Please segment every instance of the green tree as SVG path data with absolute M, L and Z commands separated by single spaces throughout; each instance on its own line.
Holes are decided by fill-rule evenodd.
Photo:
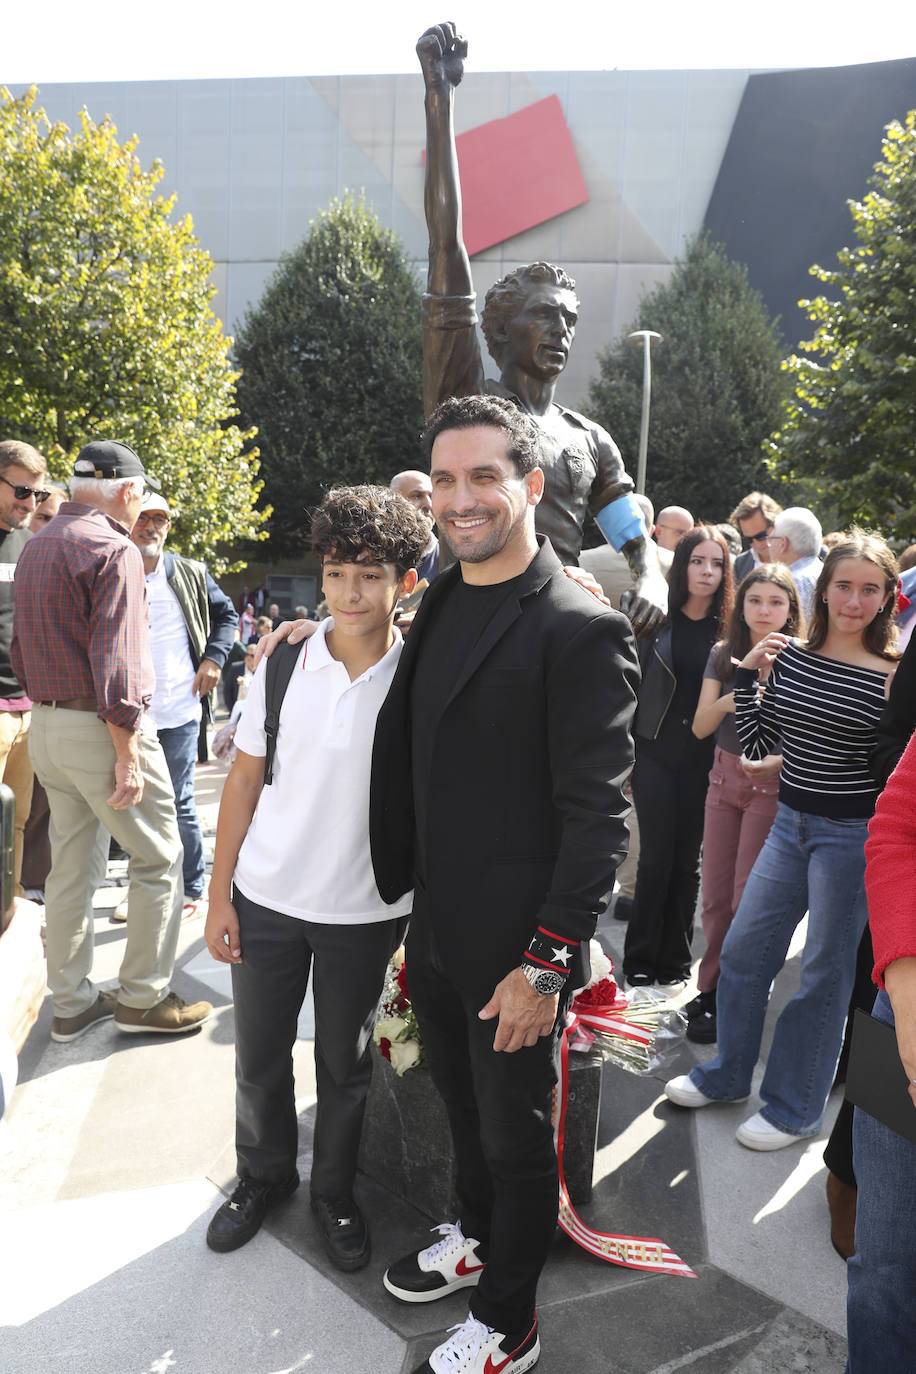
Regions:
M 97 125 L 84 110 L 78 134 L 47 120 L 34 87 L 18 100 L 0 90 L 0 435 L 29 440 L 47 456 L 53 475 L 68 476 L 76 452 L 91 437 L 119 437 L 135 447 L 177 511 L 172 543 L 181 553 L 204 558 L 217 573 L 227 568 L 226 544 L 258 538 L 266 513 L 254 510 L 260 487 L 254 437 L 234 423 L 236 375 L 227 356 L 230 344 L 212 310 L 211 258 L 197 246 L 189 217 L 174 220 L 175 197 L 165 198 L 155 191 L 164 171 L 158 162 L 144 172 L 135 154 L 136 138 L 121 144 L 109 118 Z
M 780 371 L 781 351 L 777 326 L 770 318 L 759 293 L 750 287 L 745 267 L 729 259 L 723 248 L 702 234 L 690 240 L 669 281 L 642 294 L 637 317 L 618 341 L 598 356 L 600 375 L 591 381 L 587 414 L 605 425 L 620 446 L 629 472 L 635 479 L 640 425 L 643 363 L 642 352 L 627 344 L 626 335 L 636 329 L 653 329 L 664 337 L 652 354 L 652 393 L 648 441 L 647 492 L 658 510 L 668 504 L 686 505 L 697 518 L 723 520 L 745 493 L 760 486 L 766 473 L 761 446 L 775 424 L 788 386 Z
M 861 202 L 849 202 L 856 244 L 839 252 L 836 270 L 813 266 L 810 271 L 830 292 L 800 303 L 817 329 L 784 364 L 793 386 L 780 427 L 766 448 L 776 474 L 805 482 L 837 511 L 840 520 L 866 522 L 905 537 L 916 530 L 916 111 L 910 111 L 903 124 L 894 121 L 886 127 L 881 156 L 869 184 L 873 187 Z
M 258 427 L 267 497 L 274 509 L 271 527 L 272 547 L 290 555 L 302 550 L 308 526 L 305 514 L 333 484 L 374 481 L 386 484 L 395 472 L 416 463 L 417 436 L 422 424 L 422 349 L 419 287 L 400 242 L 362 201 L 349 194 L 315 217 L 307 237 L 281 261 L 258 304 L 249 310 L 238 331 L 234 352 L 242 368 L 238 402 L 246 421 Z

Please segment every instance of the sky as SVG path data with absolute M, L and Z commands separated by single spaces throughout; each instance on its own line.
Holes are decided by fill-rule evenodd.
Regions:
M 440 18 L 428 0 L 344 0 L 294 4 L 291 0 L 161 0 L 75 5 L 72 0 L 46 0 L 41 6 L 5 5 L 0 52 L 0 84 L 36 83 L 413 72 L 417 69 L 413 46 L 422 31 Z M 756 68 L 839 65 L 916 56 L 916 3 L 912 0 L 885 0 L 871 11 L 849 0 L 804 5 L 800 0 L 770 0 L 763 5 L 725 0 L 652 0 L 644 4 L 601 5 L 595 0 L 528 0 L 519 6 L 492 0 L 463 0 L 450 13 L 469 40 L 468 71 L 548 71 L 609 69 Z

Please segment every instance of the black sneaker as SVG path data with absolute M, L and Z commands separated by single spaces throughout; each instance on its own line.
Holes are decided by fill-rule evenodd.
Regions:
M 708 1044 L 715 1043 L 717 1039 L 717 1018 L 715 1009 L 703 1011 L 689 1019 L 685 1032 L 686 1038 L 695 1044 Z
M 618 896 L 614 904 L 612 914 L 614 920 L 624 923 L 628 923 L 633 915 L 634 903 L 633 899 L 623 896 Z
M 265 1182 L 247 1178 L 241 1179 L 231 1197 L 221 1205 L 211 1220 L 206 1235 L 206 1242 L 209 1248 L 220 1253 L 232 1251 L 248 1242 L 259 1230 L 266 1214 L 270 1209 L 289 1198 L 299 1185 L 299 1174 L 295 1173 L 283 1182 Z
M 476 1285 L 485 1266 L 485 1259 L 481 1252 L 481 1242 L 464 1236 L 459 1223 L 445 1223 L 433 1229 L 440 1234 L 441 1239 L 430 1246 L 408 1255 L 389 1268 L 382 1278 L 385 1288 L 402 1302 L 421 1303 L 437 1300 L 461 1288 Z
M 312 1194 L 311 1206 L 324 1236 L 325 1248 L 329 1258 L 336 1267 L 346 1272 L 358 1270 L 368 1263 L 371 1251 L 368 1229 L 363 1217 L 352 1198 L 329 1200 Z

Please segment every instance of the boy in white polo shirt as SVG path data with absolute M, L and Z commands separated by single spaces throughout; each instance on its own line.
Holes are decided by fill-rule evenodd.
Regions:
M 376 717 L 390 686 L 403 642 L 393 622 L 398 601 L 416 587 L 415 567 L 429 539 L 429 522 L 402 497 L 382 487 L 358 486 L 330 491 L 312 518 L 312 544 L 323 560 L 323 592 L 331 613 L 300 653 L 283 697 L 271 785 L 265 785 L 265 662 L 255 674 L 234 741 L 239 754 L 227 779 L 220 807 L 205 936 L 212 957 L 231 964 L 236 1025 L 237 1189 L 212 1217 L 206 1241 L 214 1251 L 234 1250 L 256 1234 L 268 1209 L 289 1197 L 300 1182 L 296 1168 L 298 1138 L 292 1060 L 299 1013 L 313 961 L 317 1095 L 310 1197 L 330 1258 L 340 1269 L 357 1270 L 370 1259 L 369 1231 L 351 1195 L 370 1073 L 369 1043 L 388 960 L 403 936 L 411 894 L 389 907 L 377 892 L 369 850 L 369 778 Z

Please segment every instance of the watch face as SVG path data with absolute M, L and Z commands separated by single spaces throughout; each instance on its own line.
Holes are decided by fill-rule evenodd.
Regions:
M 537 974 L 533 984 L 536 991 L 541 995 L 552 995 L 560 992 L 564 985 L 565 981 L 564 977 L 560 974 L 548 971 L 544 971 Z

